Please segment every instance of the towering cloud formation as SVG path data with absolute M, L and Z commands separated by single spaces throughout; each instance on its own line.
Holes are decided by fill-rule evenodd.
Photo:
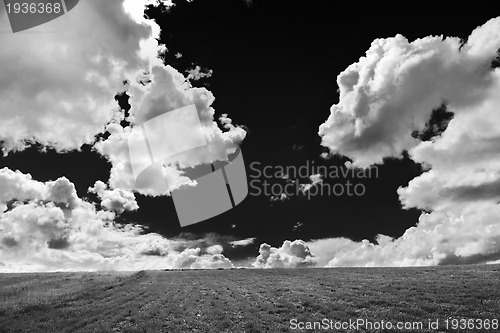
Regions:
M 473 31 L 465 44 L 457 38 L 428 37 L 411 42 L 399 35 L 393 38 L 375 40 L 366 55 L 339 75 L 337 81 L 340 88 L 340 102 L 331 108 L 331 115 L 320 128 L 322 143 L 334 153 L 344 154 L 352 159 L 354 165 L 363 167 L 382 162 L 383 157 L 397 157 L 406 149 L 412 159 L 428 167 L 426 172 L 411 181 L 407 187 L 397 190 L 404 208 L 417 207 L 431 212 L 421 215 L 417 227 L 408 229 L 403 236 L 395 240 L 380 235 L 377 246 L 367 242 L 357 243 L 344 239 L 323 240 L 310 243 L 312 251 L 321 257 L 331 259 L 328 265 L 405 265 L 482 262 L 500 259 L 500 190 L 500 70 L 491 65 L 499 55 L 500 43 L 500 18 L 495 18 Z M 414 130 L 422 130 L 429 119 L 432 111 L 443 104 L 455 114 L 445 131 L 439 136 L 423 142 L 411 135 Z
M 419 145 L 419 141 L 410 135 L 413 130 L 421 130 L 431 115 L 431 111 L 444 103 L 459 116 L 478 110 L 484 102 L 495 98 L 495 93 L 498 89 L 498 72 L 491 70 L 491 63 L 496 56 L 499 46 L 499 20 L 495 18 L 473 32 L 465 44 L 458 38 L 427 37 L 410 43 L 407 39 L 400 35 L 393 38 L 375 40 L 363 58 L 350 66 L 338 76 L 337 81 L 340 92 L 340 102 L 331 108 L 331 114 L 327 121 L 321 125 L 319 133 L 322 137 L 322 144 L 327 147 L 334 153 L 340 153 L 352 157 L 356 166 L 367 166 L 374 163 L 380 163 L 385 156 L 400 156 L 402 151 L 411 149 Z

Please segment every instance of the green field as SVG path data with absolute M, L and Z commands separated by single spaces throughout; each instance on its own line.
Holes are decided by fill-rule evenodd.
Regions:
M 423 329 L 407 330 L 422 332 L 454 331 L 467 332 L 500 331 L 483 329 L 457 330 L 444 328 L 444 319 L 449 318 L 500 319 L 500 266 L 457 266 L 414 268 L 345 268 L 325 269 L 229 270 L 145 271 L 130 273 L 76 273 L 0 274 L 0 332 L 263 332 L 299 332 L 290 328 L 290 319 L 305 322 L 320 321 L 325 318 L 335 321 L 364 320 L 373 322 L 423 322 Z M 427 329 L 428 319 L 439 320 L 439 330 Z M 395 332 L 399 330 L 377 330 L 373 329 L 340 331 L 382 331 Z

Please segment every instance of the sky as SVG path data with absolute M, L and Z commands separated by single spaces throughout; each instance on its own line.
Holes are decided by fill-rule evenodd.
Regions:
M 449 8 L 444 11 L 425 6 L 409 9 L 316 2 L 220 0 L 167 1 L 125 0 L 85 0 L 60 18 L 24 32 L 11 33 L 4 5 L 0 7 L 0 116 L 0 143 L 3 155 L 0 159 L 0 272 L 256 267 L 281 268 L 353 266 L 406 266 L 492 263 L 500 261 L 500 115 L 500 20 L 487 9 Z M 181 227 L 171 193 L 187 188 L 196 189 L 197 183 L 185 170 L 227 160 L 235 151 L 240 146 L 247 174 L 248 196 L 233 209 L 199 223 Z M 129 156 L 129 139 L 150 120 L 187 105 L 194 105 L 209 150 L 178 156 L 144 176 L 140 182 L 135 178 Z M 196 141 L 179 127 L 169 128 L 169 138 L 188 144 Z

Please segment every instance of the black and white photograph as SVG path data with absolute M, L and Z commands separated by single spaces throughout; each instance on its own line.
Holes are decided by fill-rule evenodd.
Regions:
M 493 4 L 398 3 L 273 0 L 0 0 L 0 333 L 37 332 L 153 333 L 380 332 L 500 332 L 500 13 Z

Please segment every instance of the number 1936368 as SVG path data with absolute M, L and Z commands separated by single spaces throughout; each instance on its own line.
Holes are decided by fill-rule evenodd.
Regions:
M 8 13 L 21 14 L 58 14 L 62 12 L 61 4 L 57 2 L 53 3 L 29 3 L 23 2 L 25 3 L 19 3 L 16 2 L 12 3 L 6 3 L 6 8 Z

